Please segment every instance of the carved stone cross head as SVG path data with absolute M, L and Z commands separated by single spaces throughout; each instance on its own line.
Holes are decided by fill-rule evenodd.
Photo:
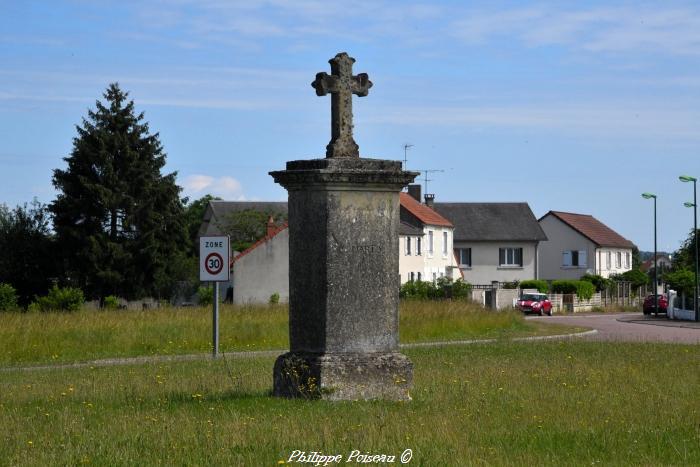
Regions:
M 366 96 L 372 84 L 366 73 L 361 73 L 353 77 L 352 69 L 355 59 L 342 52 L 329 61 L 331 68 L 331 76 L 324 72 L 317 73 L 316 78 L 311 84 L 319 97 L 331 92 L 331 106 L 332 116 L 331 120 L 332 134 L 331 140 L 327 146 L 326 157 L 359 157 L 359 148 L 353 138 L 352 93 L 361 97 Z

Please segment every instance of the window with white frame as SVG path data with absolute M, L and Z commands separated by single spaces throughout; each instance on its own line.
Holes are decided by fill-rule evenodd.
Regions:
M 622 253 L 618 251 L 616 254 L 616 266 L 617 268 L 621 268 L 622 266 Z
M 422 239 L 421 237 L 417 237 L 416 240 L 416 255 L 420 256 L 422 253 Z
M 607 252 L 606 253 L 606 267 L 607 269 L 611 269 L 611 263 L 612 265 L 611 256 L 611 252 L 609 251 Z
M 587 250 L 568 250 L 563 252 L 562 259 L 562 263 L 563 267 L 587 267 Z
M 442 252 L 443 256 L 447 256 L 448 250 L 448 234 L 447 232 L 443 232 L 443 239 Z
M 414 272 L 410 272 L 409 275 L 409 281 L 413 282 L 415 278 L 415 276 Z
M 631 266 L 631 256 L 630 252 L 626 252 L 625 257 L 625 266 L 626 268 L 630 268 Z
M 499 248 L 499 266 L 508 266 L 513 267 L 518 266 L 522 266 L 522 256 L 523 248 Z
M 433 254 L 434 250 L 434 244 L 433 231 L 429 231 L 428 234 L 428 254 L 431 255 Z
M 458 261 L 460 268 L 470 268 L 472 265 L 471 252 L 471 248 L 456 248 L 455 251 L 455 255 Z
M 417 275 L 417 280 L 419 281 L 423 280 L 422 279 L 421 275 L 422 276 L 421 272 L 418 272 Z
M 411 255 L 411 239 L 408 235 L 405 239 L 405 255 Z

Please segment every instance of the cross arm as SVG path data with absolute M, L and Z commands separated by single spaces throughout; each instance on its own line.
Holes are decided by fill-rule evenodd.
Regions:
M 329 92 L 337 92 L 337 83 L 338 79 L 337 76 L 329 75 L 325 72 L 320 72 L 316 74 L 316 78 L 311 84 L 316 91 L 317 96 L 325 96 Z
M 361 73 L 352 77 L 351 82 L 352 92 L 360 97 L 367 96 L 369 89 L 374 85 L 369 79 L 367 73 Z

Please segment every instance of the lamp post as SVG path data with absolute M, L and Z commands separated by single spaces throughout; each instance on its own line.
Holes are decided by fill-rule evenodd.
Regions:
M 696 189 L 697 183 L 697 179 L 694 177 L 684 175 L 679 177 L 679 180 L 683 182 L 693 182 L 693 195 L 694 193 L 693 203 L 684 203 L 685 207 L 694 207 L 694 228 L 695 260 L 695 285 L 694 302 L 695 322 L 700 321 L 698 310 L 698 247 L 697 224 L 697 193 Z
M 657 291 L 658 291 L 657 282 L 657 225 L 656 204 L 657 196 L 651 193 L 646 192 L 642 194 L 642 198 L 649 199 L 653 198 L 654 202 L 654 255 L 653 259 L 654 269 L 653 285 L 654 305 L 654 312 L 655 316 L 658 316 L 658 298 Z

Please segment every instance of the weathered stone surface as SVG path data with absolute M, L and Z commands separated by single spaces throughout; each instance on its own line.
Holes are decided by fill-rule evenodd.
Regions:
M 399 191 L 419 174 L 403 171 L 399 161 L 360 159 L 357 146 L 352 139 L 351 93 L 364 95 L 371 85 L 366 76 L 352 77 L 352 58 L 340 53 L 331 62 L 334 75 L 318 74 L 314 85 L 318 95 L 333 92 L 333 137 L 325 159 L 289 161 L 284 171 L 270 172 L 274 179 L 288 190 L 289 242 L 289 316 L 290 352 L 279 357 L 275 365 L 273 394 L 285 397 L 319 397 L 332 400 L 363 399 L 410 400 L 409 392 L 412 382 L 412 363 L 398 352 L 398 294 L 400 282 L 398 265 Z
M 314 353 L 290 353 L 279 356 L 275 364 L 273 387 L 274 395 L 285 397 L 319 398 L 327 400 L 365 400 L 378 399 L 402 401 L 410 400 L 409 391 L 412 385 L 412 364 L 407 357 L 399 353 L 318 354 Z
M 352 95 L 366 96 L 372 84 L 365 72 L 354 76 L 352 74 L 352 69 L 355 59 L 342 52 L 329 61 L 331 68 L 331 76 L 324 72 L 317 73 L 316 78 L 311 84 L 315 89 L 318 96 L 324 96 L 331 92 L 331 121 L 332 137 L 326 149 L 326 157 L 352 157 L 359 158 L 359 148 L 353 138 Z

